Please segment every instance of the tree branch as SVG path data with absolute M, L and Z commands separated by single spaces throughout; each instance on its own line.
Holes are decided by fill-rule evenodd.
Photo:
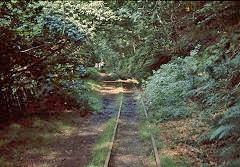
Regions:
M 58 51 L 62 49 L 65 45 L 62 45 L 62 46 L 54 50 L 52 50 L 52 52 L 47 55 L 44 56 L 37 60 L 37 61 L 23 67 L 14 71 L 13 70 L 13 74 L 17 73 L 21 73 L 38 64 L 45 60 L 45 59 Z
M 18 76 L 24 72 L 28 70 L 32 67 L 38 64 L 39 64 L 44 61 L 44 60 L 58 51 L 60 51 L 65 45 L 66 44 L 62 44 L 62 45 L 58 47 L 58 48 L 51 51 L 52 52 L 42 57 L 35 62 L 34 62 L 23 67 L 19 69 L 11 71 L 7 74 L 5 76 L 0 82 L 0 85 L 6 83 L 10 81 L 13 76 L 13 74 L 16 74 L 15 77 Z
M 34 49 L 45 48 L 50 46 L 45 46 L 47 45 L 43 44 L 35 47 L 33 47 L 19 52 L 24 53 L 30 51 Z

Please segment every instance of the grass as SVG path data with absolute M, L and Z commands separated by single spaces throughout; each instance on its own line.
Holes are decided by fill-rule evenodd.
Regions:
M 170 155 L 166 155 L 160 154 L 160 160 L 162 167 L 191 167 L 191 165 L 190 165 L 186 162 L 183 161 L 178 158 L 180 157 Z
M 43 118 L 36 116 L 32 118 L 25 118 L 25 121 L 30 122 L 25 125 L 18 123 L 14 123 L 9 126 L 6 130 L 0 132 L 0 138 L 1 136 L 0 143 L 0 166 L 6 167 L 21 166 L 27 162 L 24 162 L 25 157 L 40 157 L 50 152 L 49 147 L 55 140 L 52 140 L 56 137 L 58 137 L 58 140 L 64 140 L 65 135 L 74 131 L 75 127 L 74 128 L 74 123 L 72 120 L 76 120 L 76 116 L 72 114 L 72 115 L 68 113 L 68 115 L 64 114 L 60 114 L 57 116 L 50 118 Z M 60 135 L 64 134 L 64 136 Z
M 150 147 L 148 148 L 152 148 L 152 144 L 150 134 L 151 133 L 154 137 L 157 147 L 159 155 L 160 160 L 162 167 L 188 167 L 189 165 L 179 159 L 179 157 L 171 155 L 166 155 L 162 153 L 162 149 L 168 146 L 160 140 L 162 139 L 159 138 L 161 132 L 157 124 L 152 123 L 151 118 L 149 118 L 149 121 L 145 118 L 139 122 L 139 132 L 140 138 Z M 144 114 L 144 110 L 142 105 L 141 100 L 140 92 L 137 90 L 135 90 L 136 94 L 136 99 L 138 102 L 138 108 L 139 114 L 145 115 Z M 154 162 L 154 156 L 153 151 L 150 155 L 150 160 L 151 158 Z
M 7 167 L 24 166 L 31 165 L 32 162 L 26 162 L 24 161 L 32 158 L 30 157 L 39 157 L 36 159 L 42 159 L 39 158 L 50 153 L 51 151 L 49 146 L 53 144 L 57 141 L 63 141 L 71 135 L 76 128 L 76 123 L 80 122 L 79 118 L 80 112 L 74 111 L 69 112 L 64 112 L 58 113 L 54 115 L 46 115 L 36 114 L 28 115 L 20 121 L 12 124 L 5 130 L 0 130 L 0 167 Z M 102 107 L 101 96 L 95 91 L 101 88 L 100 83 L 94 78 L 99 78 L 99 73 L 94 69 L 89 69 L 88 71 L 89 77 L 84 80 L 85 91 L 80 92 L 81 98 L 86 99 L 90 110 L 93 111 L 100 111 Z M 37 166 L 48 166 L 43 161 Z M 78 100 L 81 101 L 81 99 Z
M 89 167 L 95 167 L 104 166 L 104 164 L 109 148 L 109 143 L 111 140 L 113 131 L 115 124 L 115 118 L 112 118 L 105 124 L 104 129 L 99 138 L 95 144 L 93 148 L 92 160 L 88 166 Z
M 112 73 L 109 74 L 112 80 L 118 80 L 119 78 L 119 76 L 115 73 L 110 72 Z
M 104 166 L 105 160 L 106 159 L 109 148 L 109 143 L 111 140 L 113 133 L 114 126 L 115 126 L 116 119 L 115 117 L 110 119 L 105 123 L 103 131 L 100 135 L 98 139 L 94 145 L 93 149 L 92 158 L 90 164 L 89 163 L 88 167 L 95 167 Z M 121 98 L 122 94 L 123 93 L 119 93 L 115 104 L 115 111 L 119 111 L 118 110 L 120 106 L 120 101 L 122 97 Z
M 101 87 L 100 83 L 98 81 L 89 79 L 87 80 L 85 80 L 84 84 L 87 90 L 90 90 L 84 93 L 86 94 L 84 95 L 88 102 L 88 106 L 89 105 L 91 110 L 96 111 L 100 111 L 102 108 L 102 103 L 100 99 L 102 98 L 100 96 L 97 92 Z
M 148 127 L 146 119 L 144 119 L 140 121 L 139 124 L 139 134 L 141 139 L 145 140 L 150 138 L 150 133 L 148 128 L 146 127 Z
M 95 91 L 99 90 L 101 88 L 101 84 L 97 81 L 96 80 L 88 79 L 89 80 L 85 80 L 84 84 L 87 88 L 92 90 Z

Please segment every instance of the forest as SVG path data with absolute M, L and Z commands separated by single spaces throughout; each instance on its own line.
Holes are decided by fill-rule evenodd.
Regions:
M 99 70 L 94 68 L 95 63 L 104 61 L 105 65 L 100 71 L 111 75 L 111 80 L 134 78 L 139 82 L 138 86 L 143 93 L 145 105 L 148 110 L 150 122 L 155 126 L 167 126 L 168 122 L 175 121 L 177 127 L 182 125 L 176 121 L 191 122 L 192 131 L 184 137 L 170 138 L 171 142 L 188 144 L 194 147 L 207 146 L 207 150 L 214 154 L 214 158 L 199 165 L 203 167 L 212 166 L 239 166 L 240 162 L 240 33 L 240 3 L 236 1 L 153 1 L 149 0 L 127 1 L 120 0 L 104 1 L 72 0 L 47 1 L 37 0 L 2 0 L 0 4 L 0 142 L 0 166 L 18 166 L 19 157 L 12 162 L 8 162 L 12 157 L 3 157 L 25 141 L 18 141 L 23 131 L 26 132 L 23 127 L 42 127 L 40 119 L 43 115 L 51 116 L 69 110 L 78 110 L 82 116 L 101 110 L 101 98 L 96 93 L 96 86 L 99 81 Z M 198 157 L 208 159 L 207 154 L 201 153 Z M 46 121 L 47 125 L 52 127 L 57 125 Z M 28 119 L 23 124 L 19 123 L 24 119 Z M 40 117 L 36 121 L 31 118 Z M 10 135 L 12 128 L 15 133 Z M 21 138 L 29 138 L 25 136 Z

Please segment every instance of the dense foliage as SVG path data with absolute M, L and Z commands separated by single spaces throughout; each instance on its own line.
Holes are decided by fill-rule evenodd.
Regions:
M 102 6 L 103 2 L 92 2 L 90 7 L 88 2 L 81 2 L 81 5 L 77 2 L 59 1 L 50 2 L 46 1 L 35 1 L 12 0 L 10 1 L 4 1 L 0 3 L 1 13 L 1 23 L 0 27 L 1 33 L 1 52 L 0 57 L 1 69 L 0 73 L 1 77 L 0 83 L 1 87 L 0 101 L 1 105 L 1 122 L 5 121 L 15 115 L 24 114 L 26 110 L 42 110 L 40 106 L 44 106 L 44 102 L 49 100 L 42 100 L 55 97 L 59 102 L 48 101 L 52 104 L 46 104 L 48 109 L 51 108 L 49 105 L 56 108 L 57 103 L 64 104 L 66 108 L 71 105 L 80 107 L 88 105 L 86 97 L 82 98 L 83 93 L 90 91 L 85 88 L 81 78 L 85 76 L 85 67 L 93 65 L 98 57 L 94 54 L 92 46 L 86 38 L 92 38 L 95 33 L 95 27 L 100 25 L 109 16 L 102 17 L 102 14 L 109 12 L 105 10 L 97 11 Z M 77 94 L 74 86 L 78 89 Z
M 190 45 L 195 44 L 195 48 L 191 50 L 187 55 L 174 55 L 170 62 L 160 67 L 145 83 L 145 90 L 148 101 L 149 110 L 152 112 L 156 120 L 160 121 L 179 118 L 184 118 L 196 115 L 199 117 L 198 123 L 208 123 L 213 131 L 209 137 L 210 139 L 229 140 L 228 145 L 222 153 L 222 158 L 229 162 L 225 165 L 233 166 L 239 164 L 239 139 L 240 135 L 239 126 L 240 125 L 239 118 L 240 105 L 239 100 L 240 86 L 239 88 L 240 74 L 240 64 L 239 41 L 240 37 L 238 32 L 239 26 L 239 20 L 235 19 L 239 17 L 239 3 L 233 2 L 226 2 L 222 3 L 214 2 L 209 2 L 192 11 L 193 16 L 197 18 L 192 22 L 196 22 L 191 27 L 192 30 L 185 34 L 187 37 L 196 33 L 199 35 L 184 43 Z M 216 10 L 209 10 L 213 8 Z M 201 29 L 201 34 L 199 34 Z
M 239 90 L 240 72 L 239 33 L 240 3 L 236 1 L 211 1 L 207 2 L 201 1 L 196 2 L 186 1 L 180 2 L 172 1 L 69 1 L 10 0 L 0 2 L 0 84 L 1 88 L 0 97 L 0 122 L 3 122 L 15 115 L 22 114 L 34 110 L 46 111 L 42 107 L 46 101 L 47 109 L 56 109 L 57 104 L 50 99 L 55 99 L 66 107 L 72 106 L 86 110 L 94 99 L 89 98 L 90 91 L 82 77 L 87 76 L 94 80 L 97 76 L 96 70 L 92 68 L 85 69 L 104 59 L 107 68 L 124 78 L 134 77 L 144 84 L 149 110 L 157 122 L 167 120 L 197 116 L 199 123 L 207 123 L 211 132 L 208 137 L 212 140 L 218 139 L 231 141 L 224 155 L 229 161 L 225 163 L 236 163 L 239 156 L 239 123 L 240 107 Z M 51 102 L 54 106 L 48 106 Z

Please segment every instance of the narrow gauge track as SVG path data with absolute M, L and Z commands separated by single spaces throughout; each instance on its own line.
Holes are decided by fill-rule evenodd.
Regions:
M 111 141 L 110 140 L 109 150 L 105 162 L 104 167 L 113 167 L 122 166 L 120 167 L 129 166 L 134 167 L 149 166 L 148 162 L 145 162 L 144 158 L 141 154 L 144 150 L 144 148 L 138 146 L 142 144 L 138 136 L 137 132 L 138 128 L 137 125 L 138 115 L 136 112 L 136 106 L 137 104 L 133 97 L 133 93 L 129 93 L 127 94 L 122 94 L 115 124 Z M 155 155 L 156 167 L 161 167 L 161 166 L 156 145 L 153 135 L 150 132 L 154 153 Z M 141 103 L 143 107 L 146 119 L 148 119 L 147 112 L 143 101 L 141 97 Z M 135 85 L 134 86 L 136 89 Z

